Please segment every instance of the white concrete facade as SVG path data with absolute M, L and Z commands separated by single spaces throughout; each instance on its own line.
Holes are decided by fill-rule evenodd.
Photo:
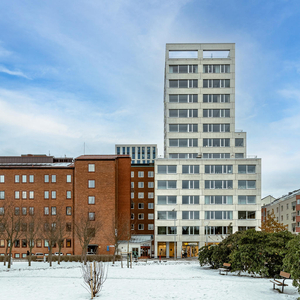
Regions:
M 131 157 L 131 163 L 134 164 L 147 164 L 154 163 L 154 161 L 157 157 L 157 145 L 155 144 L 116 144 L 115 147 L 115 154 L 119 154 L 130 155 Z
M 215 243 L 221 241 L 228 233 L 249 228 L 259 228 L 261 220 L 261 160 L 255 157 L 247 158 L 246 147 L 246 132 L 235 130 L 235 44 L 166 44 L 164 103 L 164 159 L 156 159 L 155 164 L 155 256 L 164 255 L 170 258 L 176 250 L 176 257 L 181 257 L 186 251 L 188 256 L 197 255 L 197 249 L 207 243 Z

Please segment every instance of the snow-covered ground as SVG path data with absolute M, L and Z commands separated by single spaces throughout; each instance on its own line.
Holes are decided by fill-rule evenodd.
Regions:
M 159 299 L 214 299 L 231 300 L 235 299 L 260 300 L 295 299 L 299 296 L 296 289 L 291 284 L 291 280 L 288 281 L 289 286 L 285 288 L 285 293 L 281 294 L 273 290 L 269 279 L 255 278 L 230 274 L 222 276 L 215 270 L 204 267 L 200 267 L 198 261 L 169 261 L 160 263 L 151 261 L 146 263 L 133 264 L 133 269 L 121 268 L 118 262 L 114 267 L 109 262 L 108 277 L 98 299 L 130 300 Z M 28 267 L 26 262 L 14 262 L 11 270 L 7 271 L 7 268 L 0 264 L 0 300 L 8 300 L 69 300 L 90 299 L 89 295 L 82 285 L 81 269 L 79 263 L 63 263 L 59 266 L 56 262 L 51 269 L 45 262 L 34 262 L 32 267 Z

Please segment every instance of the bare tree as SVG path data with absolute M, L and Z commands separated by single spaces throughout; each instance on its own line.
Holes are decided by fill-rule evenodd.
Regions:
M 78 239 L 81 246 L 82 251 L 81 256 L 81 260 L 86 266 L 87 256 L 87 250 L 88 246 L 95 236 L 98 231 L 99 231 L 101 227 L 101 223 L 100 222 L 95 220 L 88 214 L 82 214 L 75 223 L 75 233 Z
M 93 261 L 95 262 L 86 265 L 82 265 L 82 276 L 84 280 L 85 285 L 84 286 L 89 293 L 91 293 L 91 298 L 95 297 L 101 290 L 105 281 L 106 281 L 107 277 L 108 270 L 107 268 L 107 264 L 106 264 L 102 262 L 97 262 Z
M 60 264 L 60 257 L 62 246 L 63 248 L 64 240 L 70 235 L 68 231 L 67 230 L 66 226 L 69 226 L 65 223 L 65 219 L 64 219 L 61 214 L 58 214 L 56 218 L 56 225 L 57 235 L 58 253 L 58 264 Z
M 57 226 L 56 222 L 56 218 L 52 218 L 48 221 L 52 221 L 49 223 L 48 222 L 44 223 L 44 228 L 43 237 L 48 243 L 48 251 L 49 249 L 48 261 L 51 268 L 52 266 L 52 252 L 53 248 L 57 242 L 58 240 L 58 231 L 56 226 Z
M 41 228 L 42 220 L 38 215 L 34 213 L 34 208 L 30 207 L 28 214 L 24 220 L 27 223 L 22 223 L 21 226 L 22 236 L 26 241 L 29 248 L 29 252 L 27 256 L 28 261 L 28 265 L 31 266 L 32 256 L 32 251 L 34 247 L 35 240 L 40 237 L 41 233 Z
M 21 218 L 20 207 L 14 207 L 12 203 L 7 201 L 3 208 L 3 212 L 1 215 L 0 224 L 1 222 L 1 230 L 3 235 L 5 236 L 7 243 L 5 255 L 4 264 L 5 266 L 6 262 L 7 253 L 8 251 L 8 267 L 9 269 L 11 267 L 11 263 L 12 251 L 14 244 L 20 242 L 19 240 L 21 233 Z

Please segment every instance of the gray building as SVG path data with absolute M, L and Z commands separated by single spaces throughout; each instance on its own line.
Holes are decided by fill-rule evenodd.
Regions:
M 218 243 L 231 232 L 259 227 L 261 218 L 261 160 L 253 156 L 247 156 L 246 139 L 246 132 L 235 129 L 235 44 L 166 44 L 164 95 L 164 158 L 155 160 L 155 256 L 177 257 L 186 256 L 196 256 L 199 248 L 206 244 Z
M 119 155 L 120 154 L 130 155 L 131 157 L 131 163 L 134 164 L 148 164 L 153 163 L 157 156 L 157 145 L 155 144 L 116 144 L 115 147 L 115 153 Z

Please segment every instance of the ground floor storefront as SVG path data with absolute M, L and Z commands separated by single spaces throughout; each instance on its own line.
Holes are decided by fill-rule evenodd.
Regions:
M 195 242 L 191 242 L 185 241 L 187 242 L 156 242 L 155 245 L 155 257 L 170 258 L 174 257 L 174 252 L 176 257 L 177 258 L 184 258 L 197 257 L 199 249 L 199 243 Z

